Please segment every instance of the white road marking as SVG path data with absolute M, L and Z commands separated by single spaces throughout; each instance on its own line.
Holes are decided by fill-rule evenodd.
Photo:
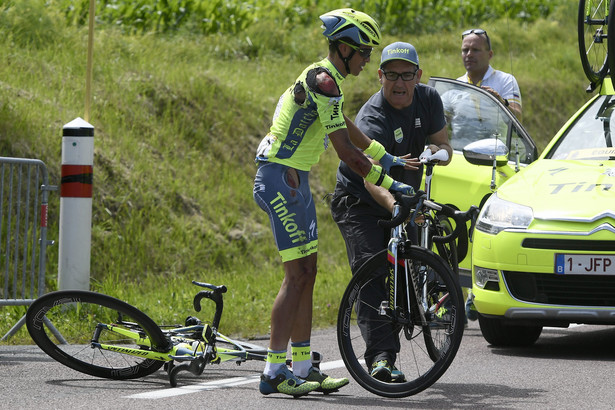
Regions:
M 168 388 L 156 390 L 125 396 L 125 398 L 144 399 L 158 399 L 171 397 L 194 393 L 202 391 L 225 388 L 258 382 L 260 379 L 260 374 L 255 376 L 245 377 L 237 377 L 200 383 L 192 385 L 173 388 Z M 344 367 L 344 364 L 342 360 L 328 362 L 322 363 L 321 362 L 320 369 L 324 371 Z

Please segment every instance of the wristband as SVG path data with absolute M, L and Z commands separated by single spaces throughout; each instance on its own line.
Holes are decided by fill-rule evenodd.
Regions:
M 365 154 L 368 155 L 372 158 L 377 161 L 385 155 L 386 151 L 384 147 L 380 143 L 375 140 L 372 140 L 370 144 L 364 151 Z
M 376 165 L 372 165 L 372 167 L 369 172 L 365 178 L 366 181 L 378 186 L 381 186 L 387 189 L 391 187 L 393 183 L 393 179 L 384 172 L 380 166 Z
M 508 99 L 504 99 L 504 104 L 507 108 L 509 106 L 509 102 Z

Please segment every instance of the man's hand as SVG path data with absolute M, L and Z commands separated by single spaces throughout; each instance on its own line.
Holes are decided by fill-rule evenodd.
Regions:
M 481 86 L 481 88 L 489 92 L 501 102 L 504 104 L 504 100 L 499 93 L 492 88 L 488 86 Z
M 406 165 L 406 161 L 401 157 L 394 156 L 390 154 L 385 152 L 383 156 L 379 159 L 379 161 L 384 170 L 388 173 L 389 172 L 391 167 L 396 166 L 404 166 Z
M 400 158 L 405 161 L 404 169 L 407 170 L 418 170 L 421 165 L 420 159 L 416 157 L 412 157 L 412 154 L 407 154 L 400 157 Z

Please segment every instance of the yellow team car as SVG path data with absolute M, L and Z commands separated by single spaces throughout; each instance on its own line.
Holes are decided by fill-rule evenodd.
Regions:
M 445 170 L 450 167 L 453 183 L 436 181 L 434 188 L 452 190 L 432 195 L 438 200 L 451 203 L 463 210 L 469 202 L 482 206 L 476 226 L 470 258 L 466 257 L 460 265 L 467 265 L 470 259 L 472 270 L 472 289 L 482 334 L 489 343 L 495 345 L 531 345 L 537 340 L 544 326 L 567 327 L 570 323 L 615 324 L 615 93 L 608 77 L 599 86 L 599 92 L 566 123 L 536 160 L 534 147 L 520 125 L 511 119 L 489 138 L 474 138 L 476 142 L 462 140 L 454 147 L 465 155 L 452 159 L 465 168 L 478 167 L 492 173 L 490 194 L 478 186 L 485 177 L 455 171 L 451 166 L 437 169 L 438 177 L 446 179 Z M 456 109 L 445 96 L 447 91 L 466 92 L 465 88 L 436 78 L 432 83 L 442 94 L 446 112 Z M 450 130 L 452 143 L 459 137 L 453 123 Z
M 572 323 L 615 324 L 615 153 L 613 132 L 615 128 L 615 95 L 610 79 L 604 79 L 598 94 L 584 106 L 564 125 L 535 162 L 500 186 L 483 207 L 476 226 L 472 258 L 474 303 L 478 311 L 481 330 L 486 340 L 493 345 L 527 345 L 535 342 L 544 326 L 567 326 Z

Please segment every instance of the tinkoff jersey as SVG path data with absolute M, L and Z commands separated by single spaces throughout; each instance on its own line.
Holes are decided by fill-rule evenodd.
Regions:
M 321 61 L 313 64 L 306 68 L 298 78 L 294 85 L 288 88 L 280 98 L 273 117 L 273 122 L 269 132 L 262 140 L 257 150 L 256 162 L 274 162 L 304 171 L 309 171 L 313 165 L 319 161 L 320 156 L 328 146 L 328 134 L 339 129 L 347 128 L 342 110 L 344 98 L 340 86 L 344 78 L 333 64 L 326 58 Z M 322 72 L 329 74 L 334 80 L 338 89 L 338 96 L 330 95 L 320 90 L 315 77 Z

